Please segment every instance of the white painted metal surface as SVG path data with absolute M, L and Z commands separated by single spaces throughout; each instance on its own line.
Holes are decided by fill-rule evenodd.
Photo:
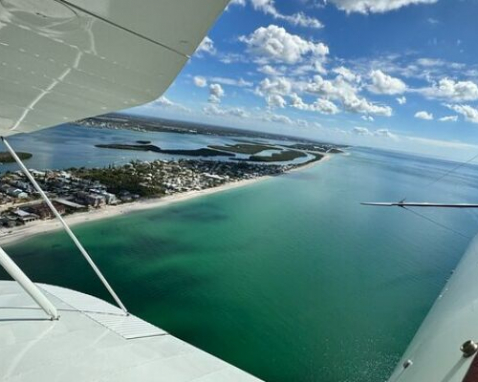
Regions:
M 185 55 L 192 55 L 208 30 L 210 25 L 214 22 L 218 15 L 226 6 L 229 0 L 139 0 L 134 1 L 128 0 L 66 0 L 65 2 L 82 8 L 112 22 L 134 31 Z
M 39 284 L 60 312 L 61 320 L 51 322 L 16 282 L 0 281 L 0 364 L 0 378 L 1 382 L 84 381 L 137 381 L 146 382 L 151 381 L 178 382 L 195 381 L 208 382 L 217 381 L 246 382 L 259 381 L 256 378 L 160 330 L 150 335 L 148 324 L 136 326 L 139 319 L 133 316 L 126 318 L 117 314 L 122 314 L 121 310 L 103 301 L 81 293 L 62 288 Z M 127 319 L 124 333 L 118 333 L 117 322 L 105 320 L 101 322 L 94 317 L 102 316 L 110 318 L 115 314 L 123 320 Z M 136 336 L 128 337 L 135 331 Z
M 473 240 L 454 273 L 448 282 L 429 313 L 390 379 L 389 382 L 461 382 L 470 367 L 473 357 L 465 358 L 460 350 L 460 346 L 467 340 L 478 340 L 478 285 L 476 277 L 478 268 L 478 236 Z M 410 360 L 414 363 L 405 370 L 402 365 L 406 360 Z
M 41 289 L 51 295 L 64 302 L 74 309 L 82 312 L 89 317 L 100 324 L 110 329 L 124 338 L 129 339 L 162 335 L 167 333 L 163 330 L 158 328 L 151 324 L 140 319 L 133 315 L 125 315 L 123 311 L 114 306 L 107 304 L 102 300 L 82 293 L 72 293 L 71 290 L 55 286 L 47 285 L 43 285 Z
M 69 2 L 58 0 L 1 0 L 0 8 L 0 135 L 4 136 L 22 132 L 28 132 L 70 121 L 140 105 L 157 99 L 170 85 L 201 41 L 215 19 L 223 10 L 229 0 L 137 0 L 73 0 Z

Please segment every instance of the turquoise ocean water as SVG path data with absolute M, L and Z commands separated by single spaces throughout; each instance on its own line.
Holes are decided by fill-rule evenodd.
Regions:
M 175 335 L 268 381 L 381 382 L 387 378 L 468 244 L 468 239 L 401 209 L 384 209 L 360 206 L 359 201 L 399 200 L 467 202 L 477 201 L 478 167 L 466 166 L 431 187 L 426 184 L 455 165 L 448 162 L 363 149 L 352 149 L 348 155 L 340 155 L 310 168 L 259 182 L 253 185 L 191 200 L 166 207 L 77 226 L 73 228 L 129 309 L 135 314 L 165 329 Z M 81 256 L 62 232 L 32 238 L 6 247 L 14 258 L 35 281 L 61 285 L 102 297 L 108 298 Z M 478 228 L 477 214 L 471 211 L 431 211 L 421 211 L 427 216 L 467 236 L 473 236 Z

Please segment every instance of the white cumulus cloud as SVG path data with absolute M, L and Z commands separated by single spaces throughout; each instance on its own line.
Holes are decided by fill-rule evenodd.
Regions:
M 371 136 L 372 134 L 368 128 L 362 127 L 355 127 L 350 131 L 354 134 L 362 136 Z
M 318 98 L 311 106 L 311 110 L 319 112 L 325 114 L 336 114 L 340 111 L 338 107 L 332 102 L 328 100 Z
M 227 8 L 226 9 L 228 10 L 230 6 L 236 5 L 240 6 L 244 6 L 246 5 L 246 1 L 244 0 L 231 0 L 229 3 Z
M 458 116 L 454 115 L 452 116 L 445 116 L 440 118 L 439 121 L 444 122 L 456 122 L 458 120 Z
M 206 78 L 205 78 L 201 76 L 195 76 L 193 79 L 195 86 L 203 88 L 207 86 L 207 82 Z
M 334 4 L 340 9 L 349 13 L 356 12 L 364 14 L 373 13 L 382 13 L 390 11 L 396 10 L 405 6 L 416 4 L 432 4 L 437 2 L 439 0 L 329 0 L 329 2 Z
M 371 84 L 369 87 L 369 90 L 374 93 L 379 94 L 393 95 L 400 94 L 406 91 L 407 87 L 403 81 L 399 79 L 386 74 L 380 70 L 372 70 L 370 74 Z
M 268 106 L 272 108 L 276 108 L 277 107 L 282 108 L 286 107 L 287 103 L 283 97 L 290 94 L 292 90 L 292 82 L 288 79 L 284 77 L 277 77 L 272 79 L 266 78 L 260 82 L 254 92 L 258 95 L 264 97 Z
M 399 138 L 394 134 L 388 129 L 383 128 L 375 131 L 372 131 L 365 127 L 361 127 L 357 126 L 351 130 L 351 133 L 357 135 L 365 137 L 370 137 L 387 138 L 396 140 Z
M 240 41 L 244 42 L 247 46 L 248 51 L 252 54 L 266 61 L 282 62 L 288 64 L 296 64 L 301 62 L 307 57 L 316 57 L 323 58 L 330 53 L 328 46 L 318 41 L 318 43 L 306 40 L 299 36 L 287 32 L 284 28 L 274 25 L 270 25 L 267 27 L 260 27 L 248 36 L 241 36 Z
M 332 71 L 337 74 L 343 77 L 346 81 L 351 82 L 359 82 L 361 81 L 361 77 L 353 72 L 349 69 L 343 66 L 339 66 L 341 67 L 334 68 Z
M 210 95 L 209 96 L 209 102 L 214 103 L 220 103 L 222 98 L 225 94 L 225 93 L 221 85 L 216 83 L 214 83 L 209 86 Z
M 284 115 L 278 114 L 268 113 L 262 117 L 262 120 L 267 122 L 282 123 L 280 124 L 292 125 L 293 123 L 292 119 Z
M 478 123 L 478 109 L 468 105 L 445 105 L 445 106 L 454 111 L 464 116 L 465 120 L 474 123 Z
M 379 105 L 371 102 L 364 98 L 361 98 L 356 95 L 350 95 L 345 98 L 342 102 L 345 109 L 351 112 L 362 114 L 369 114 L 388 117 L 392 116 L 393 112 L 392 108 L 386 105 Z
M 477 84 L 471 81 L 455 81 L 449 78 L 443 78 L 437 83 L 435 83 L 430 87 L 418 90 L 427 97 L 433 99 L 445 99 L 449 101 L 457 102 L 477 100 L 478 98 L 478 88 Z
M 347 98 L 351 98 L 356 95 L 358 91 L 357 87 L 356 87 L 345 80 L 342 76 L 338 76 L 332 80 L 327 80 L 319 75 L 315 75 L 305 86 L 305 91 L 314 94 L 318 94 L 324 96 L 324 97 L 342 101 Z
M 292 88 L 292 82 L 288 79 L 284 77 L 277 77 L 273 79 L 266 78 L 262 80 L 256 90 L 256 93 L 262 96 L 265 96 L 273 94 L 286 95 L 290 95 Z
M 340 112 L 339 108 L 331 101 L 324 99 L 318 98 L 314 103 L 310 104 L 304 102 L 300 96 L 295 93 L 291 94 L 291 106 L 295 108 L 300 110 L 311 111 L 319 112 L 323 114 L 336 114 Z
M 283 75 L 284 73 L 282 70 L 277 68 L 270 65 L 265 65 L 257 69 L 259 72 L 272 77 Z
M 426 120 L 432 120 L 434 119 L 433 114 L 430 113 L 426 111 L 419 111 L 413 116 L 416 118 Z
M 368 114 L 391 117 L 393 111 L 391 107 L 384 105 L 379 105 L 369 101 L 365 98 L 358 96 L 359 89 L 355 86 L 346 81 L 344 77 L 340 75 L 332 80 L 325 80 L 319 75 L 315 75 L 313 80 L 305 85 L 305 91 L 314 94 L 318 94 L 327 99 L 337 100 L 341 102 L 345 110 L 355 113 L 364 114 Z
M 162 96 L 154 102 L 157 104 L 163 106 L 170 107 L 174 105 L 174 103 L 166 97 L 164 96 Z
M 296 13 L 291 15 L 287 15 L 280 12 L 277 8 L 274 0 L 250 0 L 252 7 L 256 10 L 261 11 L 266 14 L 271 16 L 275 19 L 285 21 L 295 26 L 318 29 L 323 27 L 323 24 L 316 18 L 309 16 L 302 12 Z M 243 6 L 247 3 L 245 0 L 233 0 L 229 5 L 239 5 Z
M 222 77 L 211 77 L 209 80 L 212 82 L 220 83 L 220 84 L 239 87 L 252 87 L 254 84 L 252 82 L 244 80 L 243 78 L 236 79 L 232 78 Z
M 216 48 L 215 48 L 213 40 L 207 36 L 206 36 L 198 47 L 196 51 L 196 55 L 200 57 L 201 56 L 206 53 L 212 55 L 216 54 Z
M 406 104 L 407 100 L 408 99 L 404 96 L 396 98 L 396 100 L 398 103 L 398 104 L 402 105 Z
M 266 97 L 266 101 L 268 105 L 269 106 L 273 108 L 285 108 L 287 104 L 287 103 L 283 97 L 281 95 L 277 94 L 272 94 Z
M 203 108 L 203 112 L 208 115 L 226 117 L 247 118 L 250 116 L 248 112 L 242 108 L 238 107 L 226 108 L 222 108 L 220 107 L 216 104 L 210 104 Z
M 171 101 L 170 99 L 164 96 L 161 96 L 161 97 L 154 101 L 146 105 L 148 107 L 153 107 L 158 106 L 163 108 L 174 109 L 175 109 L 186 112 L 190 112 L 191 110 L 183 105 L 180 104 L 176 102 Z

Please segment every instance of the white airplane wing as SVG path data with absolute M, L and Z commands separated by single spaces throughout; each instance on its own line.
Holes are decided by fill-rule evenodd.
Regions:
M 474 343 L 478 341 L 478 284 L 476 280 L 476 269 L 478 262 L 478 235 L 472 242 L 463 257 L 454 273 L 439 296 L 402 358 L 388 382 L 466 382 L 478 381 L 478 357 L 476 352 L 477 348 Z
M 203 39 L 211 25 L 228 4 L 227 0 L 1 0 L 0 8 L 0 135 L 5 136 L 22 132 L 29 132 L 63 123 L 139 105 L 155 100 L 168 88 Z
M 193 382 L 258 382 L 256 378 L 174 337 L 168 333 L 132 315 L 125 316 L 122 310 L 94 297 L 71 290 L 50 285 L 38 284 L 39 288 L 56 307 L 60 315 L 60 320 L 49 320 L 45 314 L 17 283 L 10 281 L 0 281 L 0 381 L 9 382 L 23 382 L 60 381 L 77 382 L 92 381 L 115 382 Z

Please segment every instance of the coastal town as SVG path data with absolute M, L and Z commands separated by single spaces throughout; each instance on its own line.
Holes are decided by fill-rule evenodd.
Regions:
M 31 168 L 32 175 L 48 196 L 60 214 L 65 215 L 100 209 L 148 198 L 158 198 L 179 193 L 203 190 L 238 181 L 268 176 L 280 175 L 298 165 L 271 165 L 242 162 L 227 162 L 200 160 L 175 160 L 171 161 L 157 160 L 152 162 L 142 161 L 134 161 L 122 166 L 90 169 L 85 168 L 62 170 L 49 170 L 39 171 Z M 54 215 L 21 171 L 3 173 L 0 177 L 0 230 L 8 230 L 18 226 L 22 226 L 34 221 L 53 219 Z

